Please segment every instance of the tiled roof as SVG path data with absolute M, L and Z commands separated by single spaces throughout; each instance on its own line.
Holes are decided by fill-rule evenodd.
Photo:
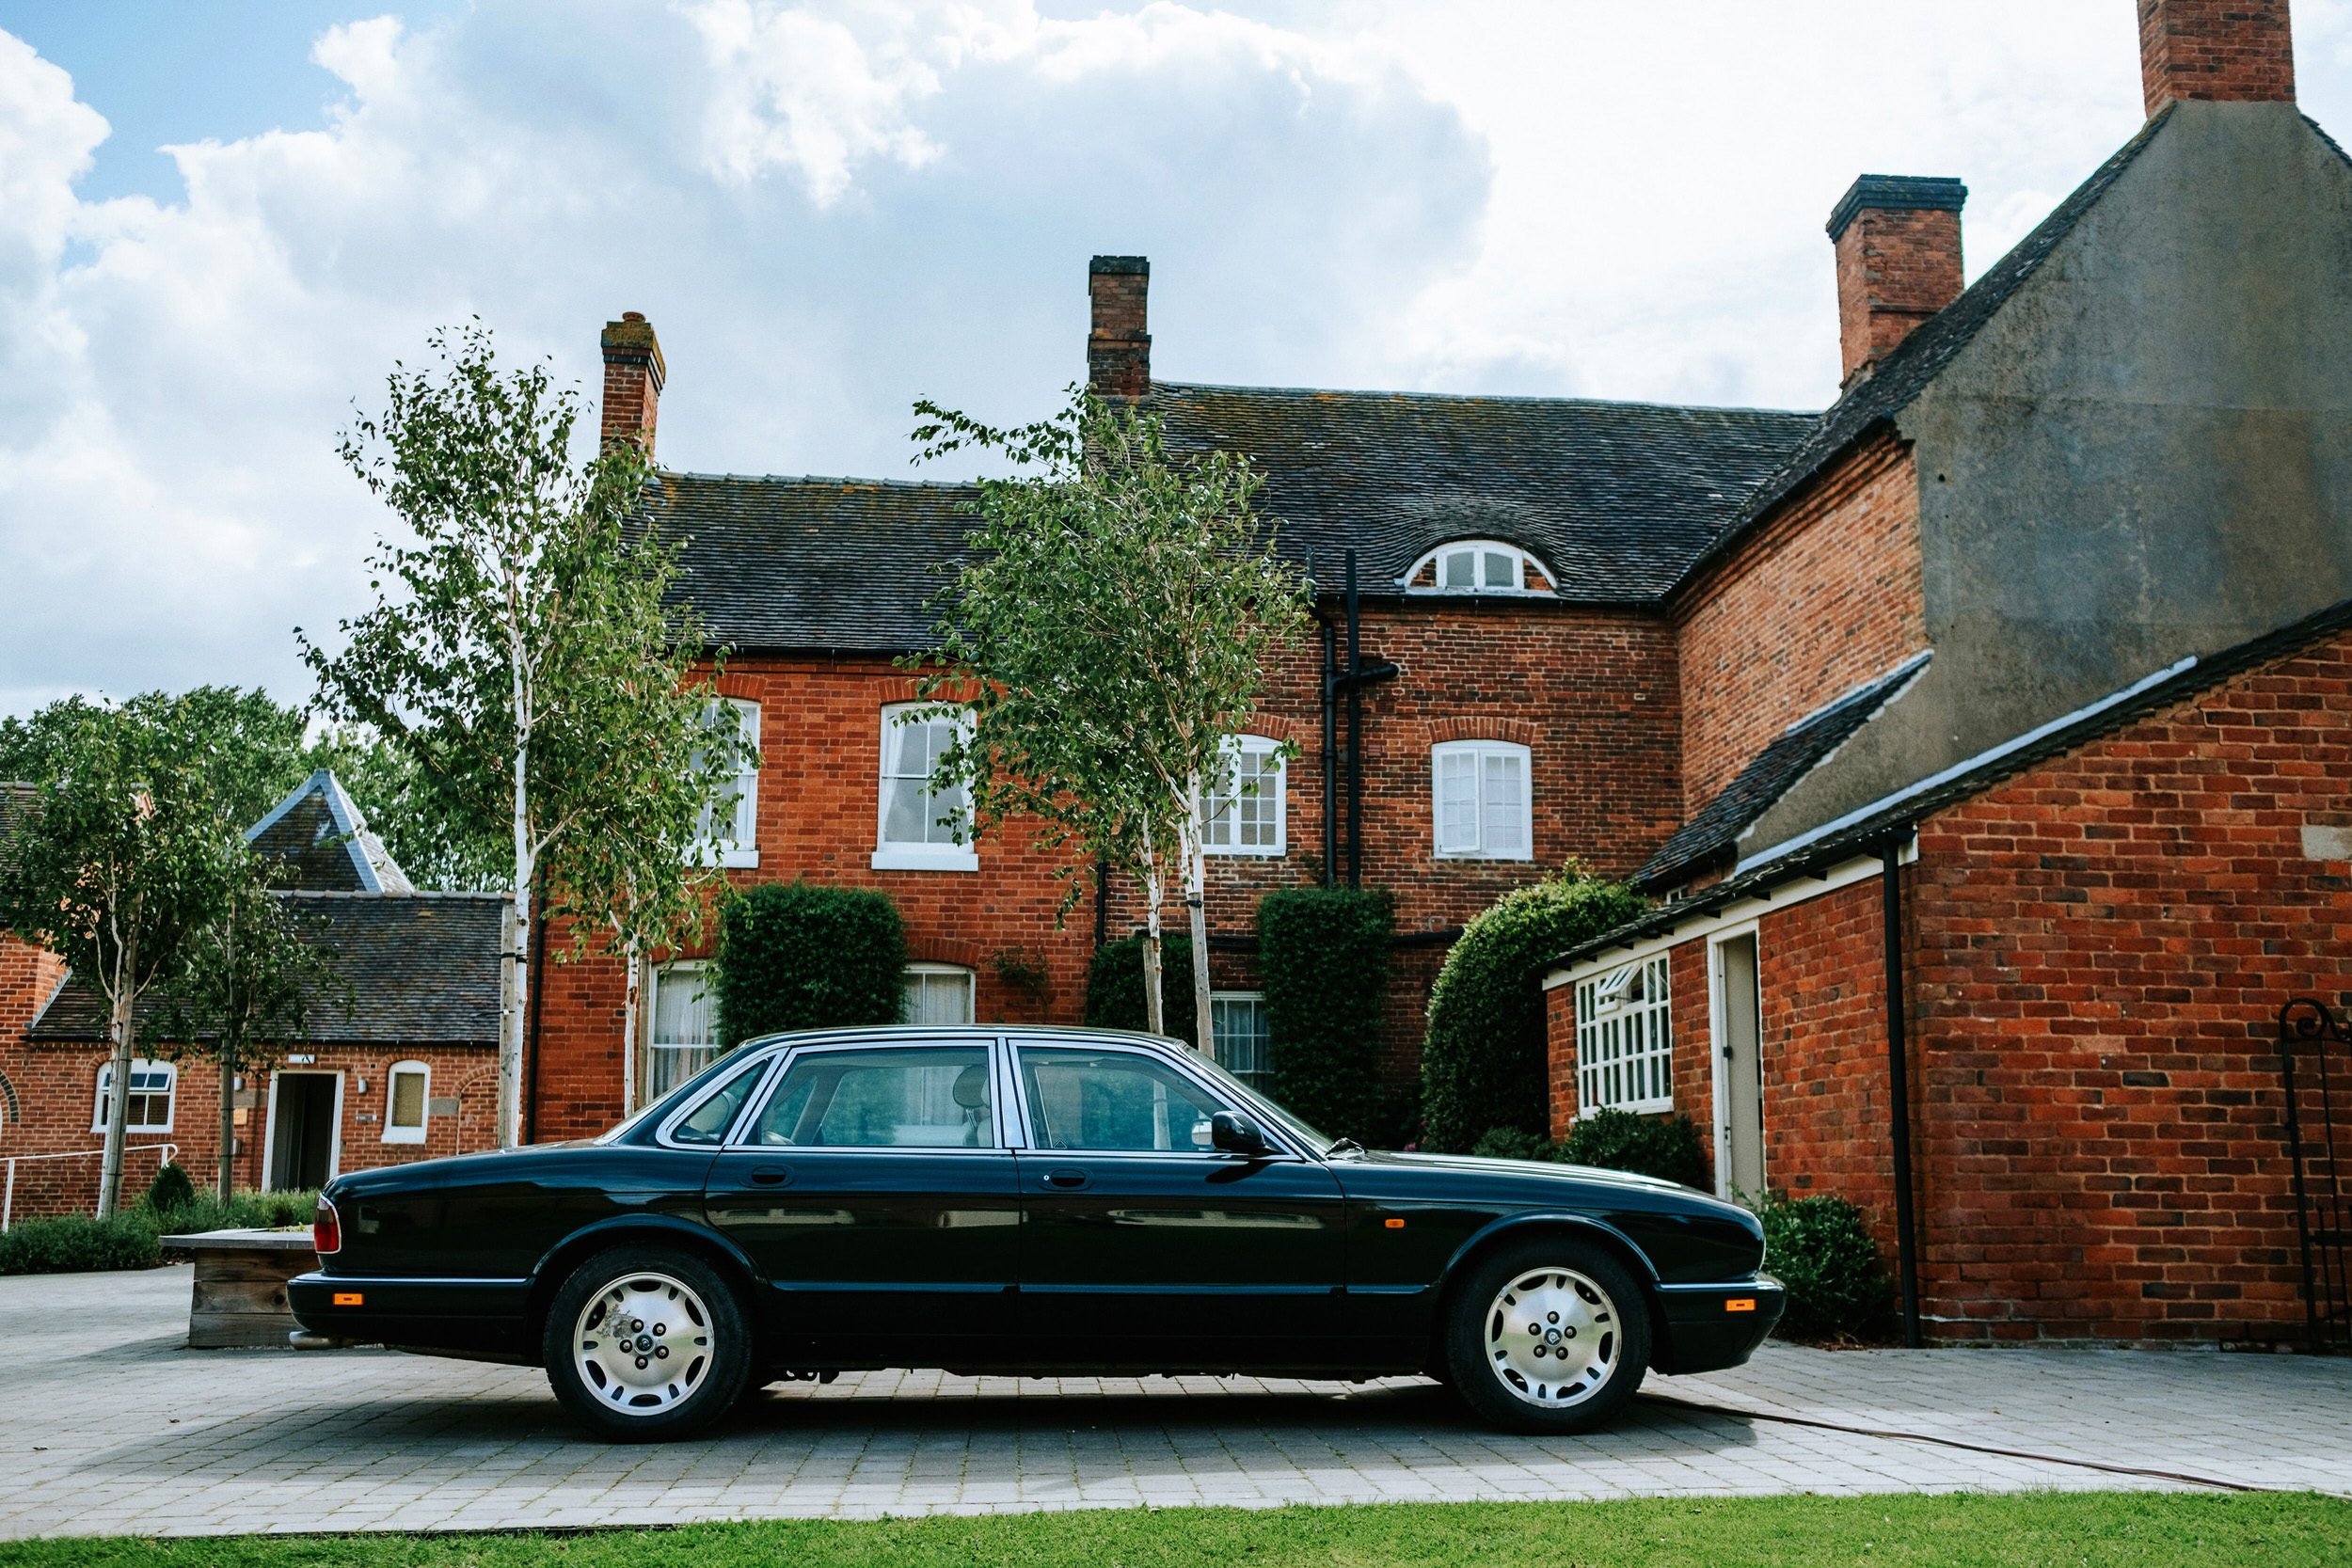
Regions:
M 446 1043 L 495 1045 L 499 1031 L 500 948 L 504 895 L 486 894 L 372 894 L 297 892 L 280 895 L 315 924 L 315 940 L 332 951 L 331 965 L 349 989 L 349 1012 L 331 998 L 311 1005 L 303 1033 L 304 1043 Z M 106 1038 L 106 1009 L 95 990 L 72 977 L 27 1032 L 32 1040 L 87 1041 Z M 139 1008 L 142 1031 L 162 1016 L 166 1005 L 152 994 Z
M 970 486 L 831 479 L 663 473 L 655 510 L 664 528 L 688 538 L 681 595 L 698 611 L 712 641 L 746 650 L 906 651 L 929 647 L 934 616 L 924 605 L 946 581 L 930 567 L 961 561 L 974 520 L 956 509 L 977 493 Z
M 1258 509 L 1279 522 L 1281 553 L 1312 568 L 1323 592 L 1343 587 L 1344 551 L 1358 550 L 1362 592 L 1383 595 L 1426 549 L 1453 538 L 1495 537 L 1526 546 L 1557 576 L 1558 597 L 1580 602 L 1652 602 L 1813 423 L 1808 414 L 1565 400 L 1289 390 L 1156 383 L 1151 398 L 1177 451 L 1228 449 L 1248 453 L 1265 477 Z M 742 649 L 898 651 L 928 647 L 935 617 L 925 604 L 947 580 L 931 567 L 960 563 L 975 519 L 957 509 L 977 495 L 972 486 L 825 479 L 663 473 L 654 510 L 666 528 L 689 538 L 681 596 L 701 613 L 711 640 Z
M 1884 674 L 1855 688 L 1791 726 L 1774 740 L 1708 803 L 1667 841 L 1634 876 L 1636 885 L 1650 891 L 1670 887 L 1733 859 L 1739 836 L 1798 782 L 1829 757 L 1928 663 L 1929 656 L 1922 653 Z
M 1706 548 L 1685 562 L 1678 578 L 1687 581 L 1726 552 L 1778 504 L 1820 470 L 1916 399 L 2025 282 L 2036 274 L 2070 231 L 2161 131 L 2173 112 L 2168 105 L 2061 203 L 2030 233 L 1948 306 L 1916 328 L 1867 376 L 1850 387 L 1836 404 L 1821 414 L 1785 458 L 1748 494 L 1728 526 Z
M 1490 536 L 1525 546 L 1556 574 L 1560 597 L 1583 602 L 1649 602 L 1667 590 L 1760 481 L 1782 462 L 1814 422 L 1810 414 L 1575 400 L 1310 390 L 1155 383 L 1149 404 L 1163 416 L 1174 450 L 1232 449 L 1250 455 L 1264 480 L 1258 510 L 1279 522 L 1281 552 L 1302 562 L 1311 554 L 1318 587 L 1335 592 L 1343 583 L 1344 550 L 1356 548 L 1363 591 L 1386 594 L 1424 551 L 1450 539 Z
M 320 892 L 406 893 L 413 887 L 331 770 L 322 768 L 309 777 L 245 834 L 249 844 L 293 869 L 287 887 Z

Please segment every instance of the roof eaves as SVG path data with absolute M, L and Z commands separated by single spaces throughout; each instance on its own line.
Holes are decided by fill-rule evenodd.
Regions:
M 2013 738 L 1915 784 L 1904 787 L 1799 838 L 1784 841 L 1741 863 L 1726 879 L 1576 945 L 1540 966 L 1552 970 L 1670 930 L 1683 922 L 1723 908 L 1910 832 L 1920 820 L 2044 761 L 2352 626 L 2352 599 L 2346 599 L 2303 619 L 2208 657 L 2185 658 L 2076 711 Z

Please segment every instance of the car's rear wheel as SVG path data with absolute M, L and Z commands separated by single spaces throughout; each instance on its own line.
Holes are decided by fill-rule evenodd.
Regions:
M 753 1354 L 746 1315 L 734 1289 L 719 1272 L 692 1254 L 623 1246 L 599 1253 L 576 1267 L 551 1300 L 543 1339 L 543 1360 L 558 1401 L 599 1434 L 615 1441 L 660 1441 L 698 1432 L 736 1403 L 747 1382 Z
M 1630 1272 L 1605 1251 L 1567 1240 L 1539 1239 L 1510 1245 L 1475 1266 L 1451 1297 L 1445 1346 L 1448 1382 L 1473 1411 L 1494 1425 L 1529 1433 L 1572 1433 L 1598 1426 L 1613 1418 L 1635 1394 L 1646 1370 L 1650 1353 L 1649 1319 L 1643 1290 Z

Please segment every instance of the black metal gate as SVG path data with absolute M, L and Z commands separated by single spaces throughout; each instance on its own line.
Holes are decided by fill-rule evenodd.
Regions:
M 2284 1005 L 2280 1013 L 2280 1057 L 2302 1257 L 2303 1280 L 2312 1348 L 2352 1353 L 2352 1038 L 2332 1010 L 2315 999 L 2298 998 Z

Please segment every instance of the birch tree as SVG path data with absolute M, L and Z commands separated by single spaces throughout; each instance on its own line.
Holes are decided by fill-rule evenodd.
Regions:
M 1145 894 L 1147 1009 L 1153 1031 L 1162 1028 L 1161 912 L 1167 881 L 1180 885 L 1189 923 L 1199 1050 L 1211 1046 L 1204 831 L 1207 798 L 1231 762 L 1229 741 L 1247 728 L 1264 688 L 1266 665 L 1297 638 L 1307 617 L 1307 583 L 1274 553 L 1274 530 L 1252 507 L 1261 481 L 1245 456 L 1224 451 L 1171 453 L 1157 418 L 1073 389 L 1068 407 L 1050 420 L 1001 430 L 925 401 L 914 436 L 927 460 L 971 448 L 1009 462 L 1015 477 L 979 481 L 971 557 L 935 601 L 937 650 L 919 663 L 924 696 L 969 707 L 973 721 L 939 763 L 938 784 L 970 782 L 977 821 L 1035 818 L 1040 847 L 1059 852 L 1066 879 L 1090 858 L 1136 876 Z M 1066 881 L 1065 911 L 1078 891 Z
M 497 822 L 510 847 L 514 924 L 500 1040 L 498 1125 L 501 1147 L 519 1141 L 524 1031 L 532 988 L 530 936 L 543 874 L 555 912 L 574 915 L 573 939 L 630 955 L 707 904 L 684 886 L 707 887 L 717 874 L 690 851 L 704 804 L 729 787 L 734 769 L 732 729 L 712 729 L 714 665 L 702 668 L 703 640 L 692 616 L 673 604 L 679 544 L 662 535 L 649 503 L 650 466 L 638 447 L 619 442 L 582 463 L 572 454 L 582 408 L 576 390 L 555 388 L 543 363 L 502 371 L 479 324 L 431 338 L 437 366 L 423 372 L 394 367 L 383 413 L 360 415 L 340 444 L 344 461 L 405 526 L 405 538 L 381 541 L 370 558 L 375 606 L 342 624 L 338 652 L 301 638 L 326 708 L 410 754 L 433 785 L 480 830 Z
M 12 738 L 15 770 L 29 774 L 30 795 L 17 804 L 0 855 L 0 927 L 51 950 L 101 998 L 107 1009 L 111 1069 L 98 1206 L 99 1218 L 110 1218 L 119 1206 L 127 1132 L 130 1076 L 138 1043 L 138 1006 L 145 996 L 183 971 L 190 935 L 216 918 L 228 895 L 222 847 L 227 819 L 212 787 L 214 760 L 202 728 L 191 721 L 186 700 L 154 692 L 114 706 L 72 697 L 48 706 Z

